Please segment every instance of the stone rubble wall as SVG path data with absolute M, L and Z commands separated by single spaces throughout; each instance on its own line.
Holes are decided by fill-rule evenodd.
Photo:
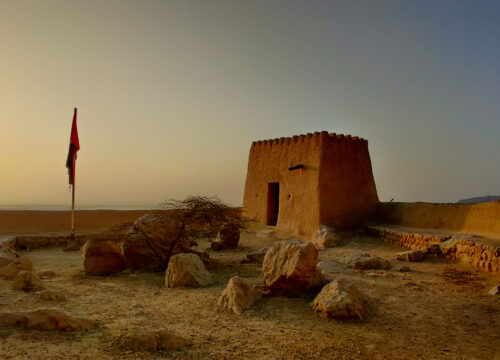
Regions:
M 430 234 L 425 234 L 413 232 L 405 232 L 392 230 L 388 228 L 373 226 L 368 226 L 367 228 L 370 233 L 384 240 L 385 242 L 416 250 L 426 251 L 431 244 L 436 243 L 441 243 L 449 239 L 452 236 L 446 236 Z
M 14 236 L 11 242 L 12 247 L 17 250 L 24 250 L 55 246 L 65 246 L 70 241 L 71 237 L 68 233 L 67 235 L 24 235 Z M 120 239 L 115 239 L 101 233 L 96 233 L 92 234 L 76 234 L 75 238 L 81 247 L 86 241 L 93 240 L 109 240 L 116 241 Z
M 500 245 L 491 244 L 481 241 L 481 237 L 467 234 L 443 235 L 425 234 L 414 232 L 398 231 L 387 227 L 377 226 L 367 226 L 368 231 L 372 234 L 384 240 L 385 242 L 412 249 L 432 252 L 432 249 L 437 249 L 437 255 L 445 257 L 453 260 L 457 260 L 464 264 L 489 272 L 500 271 Z M 438 246 L 431 247 L 432 244 L 437 244 Z
M 498 246 L 494 246 L 478 242 L 478 241 L 466 239 L 462 239 L 455 242 L 453 246 L 440 248 L 442 255 L 448 258 L 460 261 L 461 263 L 478 268 L 483 271 L 491 272 L 500 271 L 500 249 Z

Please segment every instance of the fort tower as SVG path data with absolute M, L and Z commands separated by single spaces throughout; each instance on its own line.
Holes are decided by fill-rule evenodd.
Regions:
M 250 150 L 243 204 L 246 215 L 270 226 L 276 226 L 279 230 L 296 235 L 313 235 L 320 225 L 327 225 L 338 230 L 352 229 L 363 222 L 375 208 L 378 198 L 373 176 L 367 141 L 361 138 L 328 133 L 324 131 L 311 134 L 253 142 Z

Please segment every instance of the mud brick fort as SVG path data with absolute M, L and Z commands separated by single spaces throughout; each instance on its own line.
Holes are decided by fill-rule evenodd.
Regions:
M 322 223 L 335 229 L 346 230 L 359 225 L 373 212 L 378 202 L 378 198 L 372 170 L 367 140 L 355 137 L 334 134 L 325 132 L 255 142 L 251 145 L 243 205 L 247 215 L 269 225 L 274 225 L 282 231 L 298 235 L 308 235 L 314 233 Z

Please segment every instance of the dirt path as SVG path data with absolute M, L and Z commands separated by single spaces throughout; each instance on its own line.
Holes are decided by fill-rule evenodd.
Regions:
M 486 291 L 500 280 L 500 274 L 484 273 L 436 258 L 409 264 L 412 272 L 402 273 L 397 271 L 349 272 L 346 276 L 356 283 L 366 301 L 366 312 L 362 321 L 346 322 L 321 319 L 310 308 L 311 298 L 264 298 L 241 316 L 237 316 L 217 306 L 217 300 L 228 278 L 236 273 L 253 283 L 261 282 L 260 266 L 251 264 L 239 264 L 246 250 L 242 248 L 211 254 L 226 265 L 214 274 L 218 283 L 203 289 L 168 289 L 163 286 L 163 274 L 125 273 L 102 278 L 85 276 L 79 252 L 67 253 L 56 247 L 28 252 L 38 271 L 53 270 L 59 277 L 45 281 L 48 288 L 66 290 L 69 298 L 67 302 L 59 303 L 40 301 L 36 295 L 12 290 L 10 281 L 0 280 L 0 311 L 29 310 L 42 307 L 59 307 L 69 312 L 85 314 L 99 321 L 100 328 L 80 333 L 51 333 L 0 327 L 0 359 L 151 359 L 164 358 L 187 359 L 500 359 L 500 296 L 488 296 Z M 156 328 L 166 327 L 191 340 L 192 345 L 177 351 L 155 352 L 125 352 L 113 346 L 112 342 L 117 336 L 142 328 Z M 320 260 L 337 259 L 354 252 L 368 252 L 390 260 L 401 250 L 368 237 L 358 237 L 342 247 L 320 251 Z M 257 247 L 262 244 L 249 235 L 241 241 L 243 245 Z

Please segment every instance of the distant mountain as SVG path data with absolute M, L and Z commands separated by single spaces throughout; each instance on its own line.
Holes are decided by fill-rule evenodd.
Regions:
M 469 198 L 460 200 L 456 203 L 466 204 L 483 203 L 494 201 L 499 201 L 500 199 L 500 195 L 495 196 L 489 195 L 488 196 L 476 197 Z

